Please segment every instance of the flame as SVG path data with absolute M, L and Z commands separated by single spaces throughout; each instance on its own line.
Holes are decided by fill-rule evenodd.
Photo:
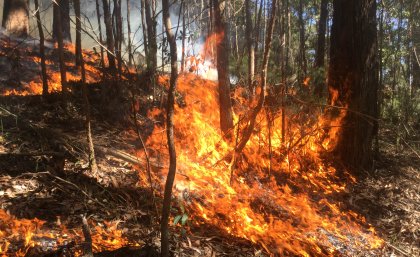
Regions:
M 375 235 L 374 230 L 363 219 L 351 212 L 344 210 L 339 202 L 335 202 L 333 196 L 346 191 L 346 182 L 338 176 L 337 170 L 321 159 L 320 153 L 333 144 L 334 135 L 324 136 L 323 127 L 330 124 L 324 118 L 311 125 L 300 126 L 292 120 L 287 120 L 290 138 L 283 144 L 281 136 L 281 115 L 275 115 L 271 129 L 271 142 L 273 155 L 270 161 L 268 145 L 269 136 L 268 125 L 263 111 L 257 118 L 258 127 L 243 152 L 244 158 L 238 161 L 234 174 L 234 183 L 230 185 L 231 161 L 234 145 L 222 140 L 219 128 L 219 119 L 217 83 L 191 74 L 181 74 L 178 80 L 178 90 L 185 102 L 185 106 L 176 106 L 174 124 L 178 167 L 175 185 L 175 189 L 180 196 L 191 195 L 181 200 L 187 205 L 196 226 L 210 224 L 222 229 L 233 236 L 244 238 L 260 245 L 272 254 L 292 253 L 301 256 L 311 256 L 315 253 L 320 256 L 333 256 L 338 251 L 344 251 L 340 246 L 356 245 L 364 249 L 373 249 L 382 245 L 382 240 Z M 157 124 L 153 133 L 147 140 L 148 148 L 153 149 L 160 155 L 155 158 L 162 161 L 162 154 L 166 153 L 166 137 L 161 124 Z M 155 174 L 155 179 L 162 183 L 167 171 L 163 169 L 159 175 Z M 153 117 L 164 114 L 155 109 L 148 114 Z M 355 178 L 346 173 L 348 183 L 354 182 Z M 141 174 L 141 178 L 147 183 L 147 178 Z M 235 92 L 235 97 L 240 97 L 241 93 Z M 237 114 L 234 119 L 236 124 L 239 119 Z M 137 155 L 142 156 L 144 151 L 139 151 Z M 247 102 L 241 98 L 236 102 Z M 271 166 L 271 176 L 267 175 Z
M 36 218 L 32 219 L 18 219 L 0 208 L 0 256 L 13 256 L 25 256 L 29 249 L 35 246 L 43 246 L 42 240 L 47 239 L 55 243 L 56 247 L 67 244 L 72 241 L 79 244 L 85 240 L 81 229 L 67 229 L 65 226 L 61 225 L 54 229 L 43 227 L 46 222 Z M 114 250 L 130 244 L 130 243 L 123 235 L 121 230 L 117 227 L 119 222 L 118 221 L 100 223 L 90 222 L 92 229 L 92 245 L 94 252 L 99 252 L 105 250 Z M 20 242 L 24 245 L 14 253 L 10 247 L 12 244 L 17 245 L 22 245 L 18 243 Z M 76 251 L 75 256 L 79 256 L 82 254 Z

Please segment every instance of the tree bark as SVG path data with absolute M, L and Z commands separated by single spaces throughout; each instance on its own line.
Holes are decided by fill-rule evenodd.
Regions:
M 62 21 L 61 17 L 62 18 L 61 14 L 56 16 L 57 36 L 57 42 L 59 58 L 59 64 L 61 80 L 62 90 L 64 100 L 66 101 L 66 99 L 68 91 L 67 82 L 66 71 L 66 67 L 64 57 L 64 49 L 63 34 L 63 30 L 61 29 L 62 25 L 61 21 Z M 55 5 L 54 6 L 55 10 L 59 10 L 58 2 L 53 4 Z
M 157 66 L 157 52 L 156 31 L 156 23 L 155 18 L 152 14 L 152 5 L 151 0 L 145 0 L 145 12 L 147 28 L 148 49 L 147 64 L 148 70 L 152 73 L 153 77 L 156 72 Z
M 63 41 L 67 42 L 71 42 L 70 20 L 70 5 L 69 0 L 56 0 L 57 4 L 54 4 L 53 9 L 53 38 L 57 43 L 58 41 L 58 18 L 60 18 L 62 37 Z
M 128 65 L 131 66 L 133 65 L 134 61 L 134 59 L 132 51 L 131 32 L 130 12 L 131 7 L 130 6 L 130 0 L 128 0 L 126 1 L 127 9 L 127 42 L 128 60 Z
M 40 39 L 40 48 L 41 68 L 41 73 L 43 85 L 42 89 L 42 95 L 47 97 L 48 93 L 48 80 L 46 67 L 45 52 L 45 47 L 44 43 L 45 41 L 40 14 L 40 10 L 38 0 L 34 0 L 35 7 L 36 11 L 36 15 L 38 31 Z
M 299 64 L 298 71 L 298 82 L 302 84 L 303 80 L 307 73 L 306 49 L 305 42 L 305 29 L 303 15 L 304 9 L 303 0 L 299 0 L 298 12 L 299 28 L 299 51 L 298 60 Z
M 2 27 L 6 29 L 11 35 L 18 36 L 27 36 L 29 31 L 29 15 L 28 4 L 27 0 L 4 0 L 3 12 Z
M 325 36 L 327 23 L 328 13 L 328 1 L 330 0 L 321 0 L 320 12 L 320 16 L 318 24 L 318 33 L 317 46 L 315 58 L 315 68 L 319 70 L 319 71 L 323 70 L 325 57 Z M 314 93 L 321 97 L 323 93 L 324 86 L 325 84 L 323 80 L 322 79 L 323 77 L 316 81 Z M 322 75 L 324 75 L 323 73 L 322 71 Z
M 328 81 L 330 94 L 329 101 L 331 105 L 345 108 L 343 109 L 332 108 L 329 113 L 332 118 L 341 117 L 341 127 L 337 135 L 337 140 L 333 150 L 345 165 L 354 170 L 355 174 L 362 169 L 368 169 L 372 163 L 372 140 L 377 130 L 378 105 L 377 107 L 378 73 L 376 20 L 376 0 L 334 0 L 333 22 L 331 36 L 330 61 Z
M 172 28 L 169 10 L 169 0 L 162 0 L 162 17 L 166 30 L 167 39 L 169 44 L 170 50 L 171 72 L 167 106 L 167 137 L 170 161 L 168 174 L 165 185 L 163 205 L 162 208 L 161 233 L 161 257 L 169 257 L 169 234 L 168 227 L 171 205 L 172 192 L 176 171 L 176 151 L 174 141 L 174 130 L 173 119 L 174 113 L 175 91 L 178 73 L 177 64 L 177 54 L 176 35 L 174 35 L 171 29 Z
M 255 90 L 254 85 L 255 60 L 255 54 L 253 44 L 253 29 L 251 15 L 251 8 L 250 4 L 251 0 L 245 0 L 246 23 L 246 39 L 248 55 L 248 86 L 251 93 L 251 95 L 253 95 Z
M 226 11 L 223 7 L 219 0 L 213 0 L 214 15 L 215 21 L 215 31 L 220 38 L 221 36 L 221 41 L 216 45 L 217 51 L 217 58 L 218 86 L 219 98 L 220 120 L 220 124 L 221 130 L 223 135 L 229 138 L 233 128 L 233 114 L 230 93 L 229 65 L 229 47 L 228 38 L 229 34 L 228 25 L 226 21 L 224 12 Z
M 114 54 L 115 50 L 114 43 L 114 37 L 113 33 L 111 16 L 109 6 L 108 0 L 102 0 L 103 2 L 104 20 L 105 24 L 106 34 L 107 50 L 108 64 L 111 71 L 115 71 L 116 67 Z
M 101 43 L 99 47 L 100 47 L 100 53 L 101 67 L 104 67 L 105 63 L 104 62 L 104 50 L 102 45 L 103 43 L 102 29 L 101 22 L 101 18 L 100 9 L 99 0 L 96 0 L 96 8 L 97 18 L 99 33 L 99 37 L 100 43 Z

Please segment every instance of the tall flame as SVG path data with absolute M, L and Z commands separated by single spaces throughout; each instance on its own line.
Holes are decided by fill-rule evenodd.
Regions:
M 281 115 L 275 115 L 271 129 L 271 142 L 273 153 L 270 161 L 268 145 L 269 132 L 265 115 L 261 114 L 257 117 L 259 125 L 244 151 L 244 160 L 239 162 L 234 172 L 234 182 L 230 184 L 231 158 L 234 146 L 221 139 L 218 108 L 217 83 L 203 79 L 191 74 L 184 74 L 178 78 L 178 90 L 185 102 L 185 107 L 176 106 L 174 123 L 178 165 L 175 188 L 194 217 L 195 225 L 210 224 L 223 229 L 231 235 L 244 238 L 259 244 L 269 252 L 279 254 L 287 252 L 303 256 L 311 256 L 315 253 L 320 256 L 333 256 L 335 252 L 340 250 L 340 245 L 357 245 L 363 249 L 378 248 L 382 241 L 369 230 L 373 230 L 355 213 L 342 210 L 340 203 L 332 201 L 334 195 L 345 191 L 346 184 L 339 179 L 335 168 L 324 163 L 320 156 L 321 149 L 333 138 L 322 139 L 322 125 L 327 121 L 321 120 L 313 126 L 320 129 L 308 128 L 302 132 L 302 128 L 295 124 L 291 120 L 287 121 L 291 135 L 304 135 L 293 137 L 282 145 L 281 134 Z M 166 144 L 163 130 L 157 125 L 153 133 L 148 140 L 148 147 L 162 152 Z M 159 111 L 153 110 L 150 115 L 159 115 Z M 354 178 L 347 174 L 348 180 L 354 182 Z M 269 166 L 272 171 L 269 177 Z M 162 170 L 164 176 L 166 171 Z

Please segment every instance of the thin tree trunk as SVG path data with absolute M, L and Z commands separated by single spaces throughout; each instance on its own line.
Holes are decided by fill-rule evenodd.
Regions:
M 269 21 L 267 30 L 265 43 L 263 60 L 261 74 L 261 91 L 259 96 L 259 100 L 257 105 L 252 112 L 249 118 L 249 125 L 245 129 L 243 133 L 243 137 L 235 149 L 235 155 L 238 156 L 242 151 L 246 145 L 248 141 L 251 136 L 255 126 L 256 118 L 258 114 L 262 109 L 264 105 L 265 101 L 266 88 L 266 84 L 268 69 L 268 60 L 269 60 L 271 44 L 273 36 L 274 29 L 276 17 L 277 7 L 277 0 L 273 0 L 271 7 L 271 13 Z
M 255 61 L 255 55 L 253 43 L 253 31 L 251 15 L 251 8 L 250 4 L 251 0 L 245 0 L 246 23 L 246 39 L 248 54 L 248 85 L 251 95 L 253 95 L 255 90 L 254 85 L 254 81 Z
M 130 8 L 131 10 L 130 4 L 130 0 L 128 0 L 126 1 L 127 9 L 127 34 L 128 40 L 127 38 L 128 45 L 127 43 L 128 59 L 129 59 L 128 62 L 129 66 L 133 66 L 131 65 L 135 62 L 134 61 L 132 50 L 131 33 L 130 15 Z
M 181 61 L 181 72 L 182 74 L 185 70 L 185 53 L 186 49 L 185 45 L 186 37 L 186 31 L 185 14 L 185 4 L 186 3 L 182 2 L 181 8 L 183 8 L 182 13 L 182 44 Z
M 23 36 L 27 36 L 29 32 L 29 15 L 28 2 L 25 0 L 5 0 L 3 7 L 3 12 L 2 27 L 6 29 L 11 35 L 22 37 Z
M 172 28 L 169 10 L 169 0 L 162 0 L 162 18 L 165 25 L 167 37 L 170 49 L 171 69 L 170 84 L 168 93 L 167 114 L 167 137 L 170 161 L 168 174 L 165 185 L 163 205 L 162 206 L 161 235 L 161 257 L 169 257 L 169 231 L 168 231 L 171 206 L 172 190 L 176 172 L 176 151 L 174 141 L 174 130 L 173 119 L 174 113 L 175 91 L 178 73 L 177 64 L 177 54 L 176 35 L 174 35 L 171 29 Z
M 147 31 L 148 31 L 146 26 L 146 22 L 145 5 L 145 1 L 147 0 L 141 0 L 141 22 L 143 34 L 143 42 L 145 57 L 146 57 L 146 61 L 149 60 L 148 49 Z
M 220 5 L 219 0 L 213 0 L 214 13 L 215 17 L 215 31 L 219 37 L 222 37 L 221 42 L 216 46 L 217 50 L 217 67 L 219 86 L 218 85 L 219 97 L 220 120 L 220 124 L 221 130 L 223 135 L 229 138 L 233 128 L 233 114 L 230 93 L 229 65 L 229 47 L 228 38 L 229 34 L 228 25 L 225 18 L 223 12 L 227 10 L 222 10 L 222 6 Z
M 103 67 L 105 66 L 104 57 L 104 50 L 102 46 L 103 42 L 102 29 L 101 22 L 101 18 L 100 9 L 99 0 L 96 0 L 96 8 L 97 18 L 99 33 L 99 39 L 101 44 L 99 45 L 100 49 L 100 56 L 101 64 L 100 62 L 101 67 Z
M 63 41 L 67 42 L 71 42 L 70 20 L 70 4 L 69 0 L 56 0 L 56 4 L 54 4 L 53 11 L 53 39 L 57 41 L 58 41 L 58 18 L 60 18 L 62 37 Z
M 43 97 L 48 95 L 48 80 L 46 67 L 45 52 L 45 47 L 44 43 L 45 41 L 40 14 L 40 10 L 38 2 L 38 0 L 34 0 L 36 12 L 37 25 L 40 39 L 40 49 L 41 67 L 42 83 L 43 81 L 42 93 Z
M 325 53 L 325 36 L 327 23 L 328 13 L 328 0 L 321 0 L 320 12 L 320 16 L 318 26 L 318 36 L 316 53 L 315 58 L 315 68 L 319 70 L 320 70 L 324 67 Z M 314 92 L 320 97 L 322 96 L 324 87 L 324 82 L 323 80 L 321 81 L 316 81 L 315 88 Z
M 255 71 L 255 67 L 259 67 L 258 65 L 259 61 L 258 63 L 259 58 L 258 47 L 259 44 L 261 31 L 260 30 L 261 26 L 262 12 L 264 5 L 265 0 L 261 0 L 258 12 L 258 15 L 255 21 L 254 32 L 255 36 L 254 53 L 254 69 Z
M 86 75 L 84 62 L 83 55 L 82 51 L 78 52 L 80 64 L 82 83 L 82 87 L 83 97 L 85 105 L 85 121 L 86 125 L 87 139 L 89 154 L 89 165 L 91 174 L 96 174 L 98 170 L 95 157 L 94 145 L 92 136 L 91 125 L 90 105 L 88 97 L 88 91 L 86 83 Z M 74 0 L 74 6 L 76 18 L 78 20 L 80 20 L 80 0 Z M 81 32 L 81 24 L 76 22 L 76 29 Z M 80 49 L 82 49 L 81 42 L 80 43 Z
M 57 29 L 57 40 L 59 59 L 59 64 L 61 79 L 62 91 L 64 100 L 66 101 L 68 91 L 67 82 L 66 71 L 66 67 L 64 57 L 64 50 L 63 35 L 61 27 L 61 15 L 57 15 L 56 19 L 57 25 L 56 23 Z M 54 7 L 58 10 L 59 10 L 57 4 L 58 3 L 54 3 Z
M 302 82 L 307 73 L 306 51 L 305 42 L 305 29 L 303 15 L 304 9 L 303 0 L 299 0 L 298 14 L 299 26 L 299 53 L 298 58 L 299 64 L 298 71 L 299 69 L 298 75 L 298 79 L 299 83 L 303 83 Z
M 76 17 L 76 50 L 75 63 L 77 67 L 80 67 L 81 65 L 82 50 L 81 41 L 81 25 L 80 4 L 80 0 L 73 0 Z
M 101 0 L 103 1 L 104 19 L 106 31 L 106 37 L 108 52 L 107 50 L 108 64 L 111 71 L 115 71 L 116 67 L 115 63 L 114 50 L 115 52 L 114 45 L 114 37 L 113 33 L 111 16 L 109 6 L 108 0 Z

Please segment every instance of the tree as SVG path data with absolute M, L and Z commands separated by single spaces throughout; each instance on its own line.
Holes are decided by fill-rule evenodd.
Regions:
M 3 12 L 2 27 L 6 29 L 11 35 L 18 36 L 24 36 L 28 35 L 29 29 L 29 17 L 28 4 L 26 0 L 8 0 L 4 1 Z
M 41 68 L 42 81 L 43 85 L 42 94 L 44 96 L 48 95 L 48 80 L 46 68 L 45 48 L 44 41 L 45 41 L 44 36 L 40 14 L 40 12 L 38 0 L 34 1 L 36 12 L 37 26 L 39 34 L 40 40 L 40 48 Z
M 245 0 L 246 22 L 246 39 L 248 55 L 248 86 L 250 90 L 251 94 L 253 94 L 254 88 L 253 84 L 254 80 L 255 60 L 255 54 L 253 44 L 253 29 L 251 15 L 251 0 Z
M 174 141 L 174 132 L 173 121 L 175 97 L 175 90 L 178 73 L 177 62 L 177 53 L 176 36 L 172 31 L 169 9 L 169 0 L 162 0 L 162 17 L 166 30 L 167 39 L 169 44 L 170 50 L 171 72 L 167 106 L 167 137 L 170 162 L 169 169 L 165 185 L 163 205 L 162 208 L 161 233 L 161 257 L 169 257 L 169 242 L 168 227 L 171 205 L 172 192 L 176 171 L 176 153 Z
M 59 58 L 59 64 L 61 79 L 62 90 L 63 94 L 63 97 L 66 101 L 67 91 L 68 91 L 67 84 L 66 67 L 64 57 L 64 49 L 63 34 L 63 30 L 61 29 L 62 25 L 61 20 L 62 22 L 61 15 L 56 16 L 57 36 L 57 43 Z M 55 2 L 53 8 L 60 8 L 57 6 L 58 2 Z
M 81 77 L 83 96 L 85 107 L 85 121 L 86 125 L 87 139 L 89 155 L 88 154 L 89 162 L 89 167 L 92 174 L 96 174 L 98 170 L 97 164 L 96 163 L 94 147 L 91 129 L 90 103 L 88 97 L 88 91 L 86 83 L 86 75 L 83 56 L 81 44 L 80 40 L 80 51 L 78 51 L 76 56 L 79 61 L 81 72 Z M 76 21 L 76 27 L 80 34 L 79 37 L 81 36 L 81 30 L 80 17 L 81 13 L 80 8 L 80 0 L 74 0 L 74 6 L 76 18 L 79 22 Z
M 330 94 L 329 99 L 330 104 L 336 107 L 329 111 L 332 117 L 342 116 L 341 126 L 334 151 L 344 164 L 353 169 L 369 168 L 372 162 L 372 140 L 377 130 L 377 119 L 378 115 L 377 104 L 378 70 L 376 33 L 376 0 L 333 0 L 333 22 L 331 36 L 330 60 L 328 82 Z
M 115 63 L 114 48 L 114 37 L 113 33 L 111 15 L 108 0 L 102 0 L 103 2 L 104 19 L 106 32 L 107 52 L 108 62 L 109 67 L 111 71 L 115 71 L 116 67 Z
M 80 0 L 73 0 L 74 4 L 75 13 L 76 17 L 76 47 L 75 45 L 76 50 L 75 55 L 75 62 L 76 66 L 82 67 L 81 66 L 82 60 L 81 60 L 83 57 L 82 52 L 82 48 L 81 29 L 81 21 L 80 4 Z
M 316 52 L 315 59 L 315 63 L 314 67 L 319 71 L 324 68 L 325 50 L 325 36 L 327 23 L 328 13 L 328 0 L 321 0 L 320 11 L 320 16 L 318 24 L 318 35 Z M 324 87 L 324 85 L 323 81 L 316 81 L 315 88 L 315 92 L 318 96 L 322 96 Z M 323 80 L 324 74 L 322 74 L 322 78 L 318 80 Z
M 102 29 L 101 22 L 101 18 L 100 9 L 99 0 L 95 0 L 96 4 L 97 21 L 98 25 L 99 35 L 99 39 L 101 43 L 100 48 L 100 54 L 101 66 L 104 67 L 104 50 L 102 44 L 103 44 Z
M 59 23 L 58 19 L 60 19 L 62 35 L 63 41 L 70 42 L 71 42 L 70 20 L 70 4 L 69 0 L 56 0 L 56 4 L 53 5 L 53 38 L 57 43 L 58 41 L 58 30 L 59 28 L 58 23 Z
M 220 124 L 221 130 L 223 135 L 229 137 L 229 133 L 232 132 L 233 124 L 233 114 L 230 93 L 229 66 L 229 46 L 228 39 L 229 35 L 228 24 L 226 21 L 225 12 L 227 7 L 218 0 L 212 0 L 214 12 L 215 24 L 215 33 L 221 38 L 220 42 L 216 45 L 217 51 L 217 62 L 218 84 L 219 99 L 220 119 Z

